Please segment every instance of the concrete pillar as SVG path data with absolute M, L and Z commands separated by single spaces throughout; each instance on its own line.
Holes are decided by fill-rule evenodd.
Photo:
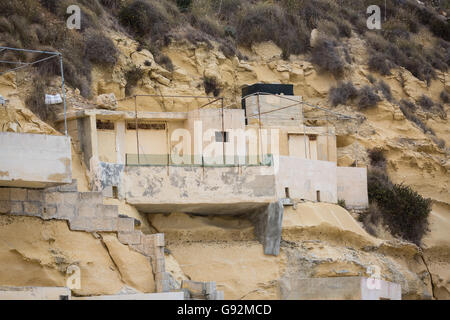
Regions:
M 254 213 L 250 217 L 250 219 L 253 223 L 255 227 L 255 234 L 260 242 L 264 248 L 264 253 L 267 255 L 272 255 L 276 256 L 279 254 L 280 248 L 282 225 L 282 221 L 283 217 L 284 209 L 282 202 L 278 201 L 270 204 L 265 208 Z
M 116 122 L 116 144 L 117 164 L 125 164 L 126 159 L 125 158 L 125 147 L 126 149 L 125 142 L 125 135 L 126 125 L 124 120 Z
M 90 135 L 92 150 L 92 157 L 94 157 L 98 158 L 98 140 L 96 122 L 96 116 L 94 115 L 90 115 L 89 118 Z

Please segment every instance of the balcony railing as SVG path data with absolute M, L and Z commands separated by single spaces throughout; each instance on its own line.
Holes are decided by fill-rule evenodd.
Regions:
M 183 157 L 178 161 L 174 161 L 173 156 L 166 154 L 126 154 L 126 166 L 168 166 L 191 167 L 227 167 L 250 166 L 265 166 L 269 167 L 273 165 L 273 154 L 267 154 L 262 157 L 257 156 L 253 157 L 231 156 L 207 157 L 200 155 L 196 156 L 194 155 L 187 157 Z

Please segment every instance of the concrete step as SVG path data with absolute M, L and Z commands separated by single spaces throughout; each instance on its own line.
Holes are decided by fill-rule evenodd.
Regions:
M 60 185 L 61 186 L 50 187 L 43 190 L 46 192 L 78 192 L 77 185 L 77 180 L 73 178 L 72 183 L 68 184 Z
M 103 204 L 103 196 L 101 192 L 80 192 L 82 193 L 78 193 L 78 200 L 80 204 L 81 205 L 85 205 L 85 204 L 94 206 L 95 205 L 99 204 Z

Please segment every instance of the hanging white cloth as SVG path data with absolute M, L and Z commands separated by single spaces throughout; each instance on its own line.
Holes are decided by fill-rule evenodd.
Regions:
M 45 104 L 58 104 L 63 102 L 62 98 L 61 98 L 60 94 L 52 95 L 45 94 Z
M 0 105 L 5 105 L 6 103 L 6 101 L 2 95 L 0 95 Z

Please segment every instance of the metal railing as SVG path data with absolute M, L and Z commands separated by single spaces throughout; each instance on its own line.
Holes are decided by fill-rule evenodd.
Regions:
M 259 156 L 229 156 L 205 157 L 201 155 L 192 155 L 184 158 L 184 162 L 173 161 L 171 154 L 126 154 L 126 166 L 162 166 L 185 167 L 232 167 L 255 166 L 264 166 L 269 167 L 273 165 L 273 154 L 268 154 L 264 155 L 261 160 Z

